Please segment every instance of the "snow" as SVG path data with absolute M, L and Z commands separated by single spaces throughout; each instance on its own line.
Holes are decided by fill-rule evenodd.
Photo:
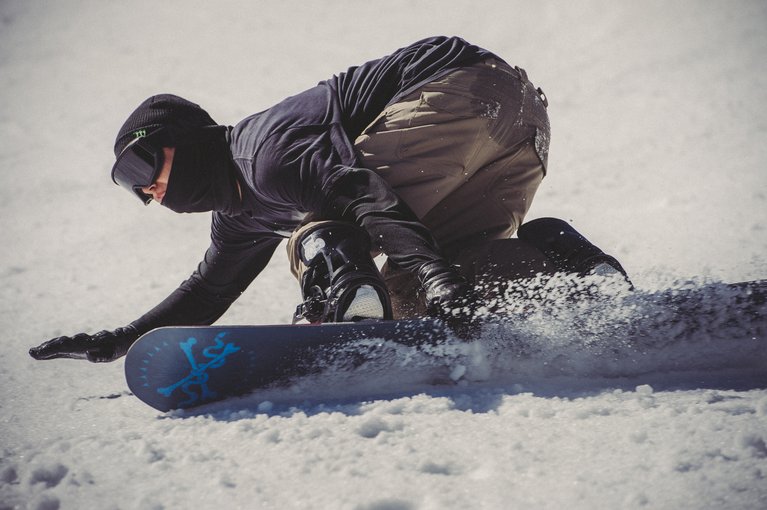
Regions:
M 146 96 L 169 91 L 201 103 L 219 122 L 231 124 L 337 72 L 425 36 L 453 33 L 494 51 L 525 70 L 548 97 L 553 128 L 549 172 L 528 217 L 561 216 L 623 262 L 639 289 L 658 289 L 695 277 L 713 281 L 764 279 L 767 248 L 767 4 L 761 1 L 534 2 L 488 1 L 354 3 L 281 1 L 249 2 L 54 2 L 10 0 L 0 3 L 0 228 L 7 245 L 0 255 L 0 320 L 3 348 L 0 357 L 0 509 L 313 508 L 384 510 L 483 508 L 660 508 L 767 508 L 767 385 L 740 370 L 750 356 L 764 374 L 764 337 L 734 350 L 723 340 L 697 345 L 665 345 L 632 363 L 631 352 L 616 347 L 624 362 L 612 365 L 604 357 L 609 344 L 583 349 L 552 336 L 540 355 L 496 378 L 497 367 L 460 359 L 447 375 L 458 383 L 430 386 L 400 381 L 384 389 L 388 374 L 360 375 L 323 386 L 304 385 L 211 406 L 202 413 L 158 413 L 128 394 L 121 361 L 102 366 L 68 359 L 36 363 L 26 349 L 53 336 L 122 326 L 158 302 L 192 271 L 208 242 L 208 216 L 173 214 L 159 207 L 144 208 L 108 180 L 114 135 L 128 113 Z M 279 251 L 270 266 L 219 323 L 288 323 L 299 292 Z

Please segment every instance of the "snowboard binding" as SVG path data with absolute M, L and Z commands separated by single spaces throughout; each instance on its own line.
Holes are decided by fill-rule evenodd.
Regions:
M 298 254 L 305 269 L 300 280 L 303 302 L 296 308 L 293 324 L 303 319 L 311 323 L 344 322 L 372 319 L 392 319 L 392 307 L 387 288 L 370 254 L 371 244 L 367 233 L 356 225 L 339 222 L 326 222 L 302 234 L 297 244 Z

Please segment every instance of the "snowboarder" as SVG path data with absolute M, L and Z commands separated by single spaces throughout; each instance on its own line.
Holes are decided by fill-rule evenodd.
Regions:
M 68 357 L 108 362 L 122 356 L 140 335 L 156 327 L 171 325 L 205 325 L 214 323 L 266 266 L 280 242 L 288 237 L 288 254 L 304 298 L 295 315 L 311 322 L 349 321 L 364 318 L 399 318 L 425 314 L 470 322 L 472 305 L 477 301 L 472 285 L 487 262 L 519 258 L 520 244 L 503 243 L 519 228 L 546 171 L 550 132 L 546 96 L 530 82 L 524 70 L 511 66 L 492 53 L 456 37 L 433 37 L 416 42 L 380 59 L 356 66 L 231 127 L 219 125 L 198 105 L 169 93 L 148 98 L 127 118 L 116 139 L 112 179 L 147 204 L 153 200 L 178 213 L 213 211 L 211 244 L 196 271 L 164 301 L 127 326 L 99 333 L 57 337 L 29 351 L 37 359 Z M 370 253 L 385 253 L 389 259 L 379 273 Z

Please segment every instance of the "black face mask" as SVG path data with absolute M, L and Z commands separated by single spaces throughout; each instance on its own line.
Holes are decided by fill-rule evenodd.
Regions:
M 228 145 L 224 140 L 176 146 L 175 152 L 166 193 L 161 204 L 178 213 L 189 213 L 211 211 L 216 211 L 229 215 L 236 215 L 240 212 L 241 202 L 236 177 L 236 171 Z

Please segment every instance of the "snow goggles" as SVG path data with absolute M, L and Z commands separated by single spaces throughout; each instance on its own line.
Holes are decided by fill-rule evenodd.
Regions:
M 190 131 L 184 132 L 183 136 L 175 136 L 169 127 L 161 127 L 150 132 L 144 129 L 140 129 L 134 132 L 135 137 L 121 152 L 112 168 L 112 181 L 135 194 L 146 206 L 152 201 L 152 196 L 143 192 L 142 188 L 151 186 L 157 178 L 164 164 L 164 158 L 163 147 L 173 147 L 180 145 L 210 141 L 224 137 L 227 127 L 219 125 L 211 125 L 197 128 Z
M 164 163 L 163 146 L 169 146 L 171 141 L 166 129 L 160 128 L 147 134 L 146 130 L 137 130 L 134 134 L 135 138 L 122 150 L 112 168 L 111 175 L 113 182 L 132 192 L 147 206 L 151 201 L 153 197 L 143 192 L 142 188 L 151 186 L 157 178 Z

